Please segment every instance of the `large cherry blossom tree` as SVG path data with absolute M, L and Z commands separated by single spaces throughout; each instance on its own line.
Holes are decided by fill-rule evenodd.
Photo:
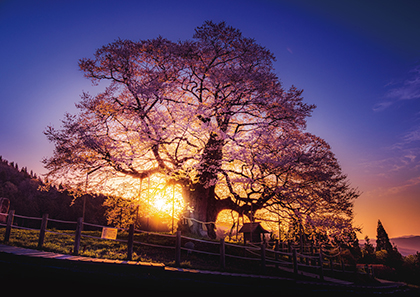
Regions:
M 306 119 L 315 107 L 302 102 L 302 91 L 294 87 L 284 90 L 273 68 L 274 54 L 251 39 L 243 37 L 240 31 L 223 23 L 206 22 L 196 29 L 192 40 L 173 42 L 161 37 L 150 40 L 133 41 L 120 39 L 97 50 L 93 58 L 79 60 L 79 65 L 85 76 L 95 83 L 107 84 L 105 90 L 94 96 L 85 92 L 77 106 L 80 112 L 76 115 L 67 114 L 60 129 L 48 127 L 45 133 L 55 147 L 53 156 L 44 160 L 50 179 L 83 188 L 87 173 L 96 170 L 90 186 L 98 189 L 106 184 L 112 188 L 112 179 L 143 180 L 151 176 L 158 177 L 166 183 L 180 185 L 185 203 L 185 214 L 193 223 L 190 231 L 196 234 L 203 234 L 203 221 L 208 237 L 215 237 L 214 223 L 220 210 L 231 209 L 253 220 L 256 212 L 262 209 L 279 213 L 302 214 L 309 222 L 328 215 L 351 219 L 352 202 L 358 195 L 349 185 L 328 145 L 321 139 L 305 132 Z

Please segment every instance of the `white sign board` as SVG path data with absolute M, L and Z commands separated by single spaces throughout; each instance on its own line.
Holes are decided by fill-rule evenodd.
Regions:
M 117 237 L 117 233 L 118 229 L 117 228 L 113 228 L 103 227 L 102 232 L 101 238 L 104 239 L 116 239 Z

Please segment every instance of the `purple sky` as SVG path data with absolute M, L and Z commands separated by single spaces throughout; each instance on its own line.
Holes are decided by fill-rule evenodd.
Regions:
M 305 90 L 305 100 L 318 106 L 308 124 L 308 130 L 329 141 L 352 185 L 364 192 L 355 205 L 355 223 L 364 228 L 359 237 L 375 237 L 377 219 L 381 220 L 390 237 L 420 233 L 420 17 L 420 3 L 416 1 L 357 1 L 308 1 L 230 0 L 212 1 L 77 1 L 17 1 L 0 1 L 0 155 L 40 174 L 46 173 L 40 162 L 43 157 L 52 155 L 52 147 L 42 132 L 48 124 L 59 126 L 65 112 L 75 112 L 74 105 L 83 91 L 98 92 L 77 68 L 78 59 L 92 56 L 96 49 L 120 37 L 134 40 L 152 38 L 161 35 L 174 41 L 192 38 L 194 28 L 201 25 L 205 20 L 225 21 L 273 52 L 277 59 L 275 66 L 279 77 L 286 88 L 294 85 Z

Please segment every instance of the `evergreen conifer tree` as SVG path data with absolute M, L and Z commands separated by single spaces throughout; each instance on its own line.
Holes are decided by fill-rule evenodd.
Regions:
M 392 246 L 387 233 L 384 228 L 380 220 L 378 220 L 377 233 L 377 241 L 376 250 L 377 252 L 382 251 L 386 251 L 386 255 L 383 261 L 384 264 L 390 267 L 397 268 L 402 266 L 403 260 L 402 256 L 399 252 L 396 246 Z
M 376 250 L 377 251 L 385 250 L 389 253 L 392 253 L 393 249 L 392 244 L 390 243 L 388 235 L 383 226 L 380 220 L 378 220 L 377 231 Z

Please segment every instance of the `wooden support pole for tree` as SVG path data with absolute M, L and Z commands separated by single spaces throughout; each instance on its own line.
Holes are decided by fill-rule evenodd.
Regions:
M 179 267 L 181 262 L 181 231 L 177 231 L 176 234 L 176 239 L 175 256 L 175 266 Z
M 297 253 L 295 248 L 292 249 L 293 264 L 294 274 L 297 275 L 298 273 L 298 268 L 297 257 Z
M 134 224 L 130 224 L 129 229 L 128 237 L 127 250 L 127 258 L 130 262 L 132 260 L 133 252 L 134 234 Z
M 342 250 L 340 245 L 339 250 L 339 260 L 341 265 L 342 271 L 343 272 L 345 272 L 345 265 L 343 257 L 343 255 Z
M 265 273 L 266 271 L 266 247 L 265 242 L 262 242 L 261 247 L 261 267 L 262 273 Z
M 221 238 L 220 241 L 220 267 L 223 271 L 226 267 L 225 256 L 225 242 L 224 238 Z
M 40 249 L 42 249 L 44 243 L 45 235 L 45 231 L 47 227 L 48 218 L 48 214 L 44 214 L 42 218 L 42 219 L 39 236 L 38 244 L 37 248 Z
M 83 227 L 83 217 L 79 217 L 81 218 L 78 218 L 77 223 L 76 230 L 75 234 L 74 247 L 73 255 L 77 256 L 79 254 L 79 250 L 81 238 L 81 234 Z
M 311 242 L 311 246 L 310 248 L 311 256 L 314 256 L 314 247 L 313 242 Z M 311 258 L 311 266 L 315 266 L 316 264 L 315 259 L 313 258 Z
M 15 210 L 10 210 L 7 219 L 7 224 L 4 236 L 4 242 L 7 243 L 9 241 L 12 227 L 13 223 L 14 216 Z
M 334 268 L 333 259 L 331 256 L 329 259 L 330 264 L 330 268 L 333 273 L 333 266 Z
M 299 235 L 300 239 L 299 238 L 300 242 L 300 253 L 303 254 L 304 252 L 304 241 L 302 231 L 300 226 L 300 237 Z
M 320 246 L 319 251 L 319 272 L 320 280 L 324 281 L 323 266 L 323 259 L 322 250 Z

